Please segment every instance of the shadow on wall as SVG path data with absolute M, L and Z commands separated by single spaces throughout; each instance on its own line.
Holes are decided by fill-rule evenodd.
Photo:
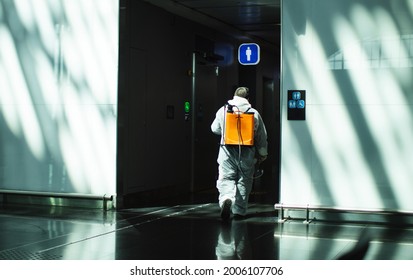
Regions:
M 0 39 L 2 43 L 0 47 L 0 81 L 2 88 L 0 95 L 0 130 L 1 160 L 0 183 L 2 188 L 15 190 L 94 194 L 115 194 L 116 146 L 117 62 L 118 6 L 115 0 L 94 1 L 50 1 L 46 0 L 34 1 L 11 1 L 1 0 L 0 5 Z M 95 13 L 89 13 L 91 6 Z

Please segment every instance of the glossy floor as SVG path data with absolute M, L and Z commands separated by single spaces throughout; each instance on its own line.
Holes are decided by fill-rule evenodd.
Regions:
M 0 210 L 0 259 L 99 260 L 180 259 L 208 260 L 221 259 L 243 259 L 326 260 L 339 258 L 354 247 L 361 236 L 368 231 L 370 236 L 366 253 L 363 257 L 367 259 L 413 259 L 413 227 L 396 227 L 358 223 L 334 223 L 316 222 L 305 224 L 298 220 L 278 223 L 274 206 L 270 204 L 251 203 L 248 217 L 244 220 L 232 220 L 226 224 L 221 221 L 216 203 L 201 203 L 166 206 L 136 208 L 105 212 L 98 210 L 77 209 L 60 207 L 4 205 Z

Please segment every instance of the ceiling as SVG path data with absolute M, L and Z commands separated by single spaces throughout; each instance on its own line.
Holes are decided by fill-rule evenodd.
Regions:
M 160 7 L 170 12 L 189 19 L 244 40 L 257 42 L 272 48 L 278 48 L 280 43 L 279 37 L 280 31 L 280 4 L 281 0 L 146 0 L 147 2 Z

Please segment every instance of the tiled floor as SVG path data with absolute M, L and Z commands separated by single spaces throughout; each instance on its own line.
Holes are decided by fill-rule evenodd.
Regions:
M 241 259 L 322 260 L 336 259 L 355 246 L 356 242 L 362 233 L 369 232 L 371 238 L 365 259 L 413 259 L 413 228 L 356 223 L 330 223 L 316 222 L 305 224 L 297 220 L 278 223 L 273 204 L 251 203 L 248 218 L 244 220 L 232 220 L 228 223 L 223 223 L 220 219 L 217 204 L 212 202 L 206 202 L 171 206 L 146 207 L 104 212 L 100 210 L 93 210 L 58 207 L 9 205 L 0 207 L 0 259 L 16 259 L 111 260 L 170 259 L 189 260 Z

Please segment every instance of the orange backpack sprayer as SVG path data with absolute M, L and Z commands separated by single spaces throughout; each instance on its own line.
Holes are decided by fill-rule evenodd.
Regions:
M 224 129 L 224 144 L 229 145 L 238 146 L 241 150 L 241 146 L 254 146 L 254 112 L 248 112 L 249 108 L 246 112 L 242 112 L 238 110 L 234 111 L 232 107 L 237 107 L 228 104 L 225 112 Z M 257 161 L 254 172 L 253 179 L 256 179 L 262 176 L 264 172 L 260 167 L 260 161 Z
M 228 108 L 225 114 L 224 143 L 226 145 L 254 146 L 254 113 L 246 111 L 247 112 L 234 111 L 233 108 L 234 106 L 228 105 Z

